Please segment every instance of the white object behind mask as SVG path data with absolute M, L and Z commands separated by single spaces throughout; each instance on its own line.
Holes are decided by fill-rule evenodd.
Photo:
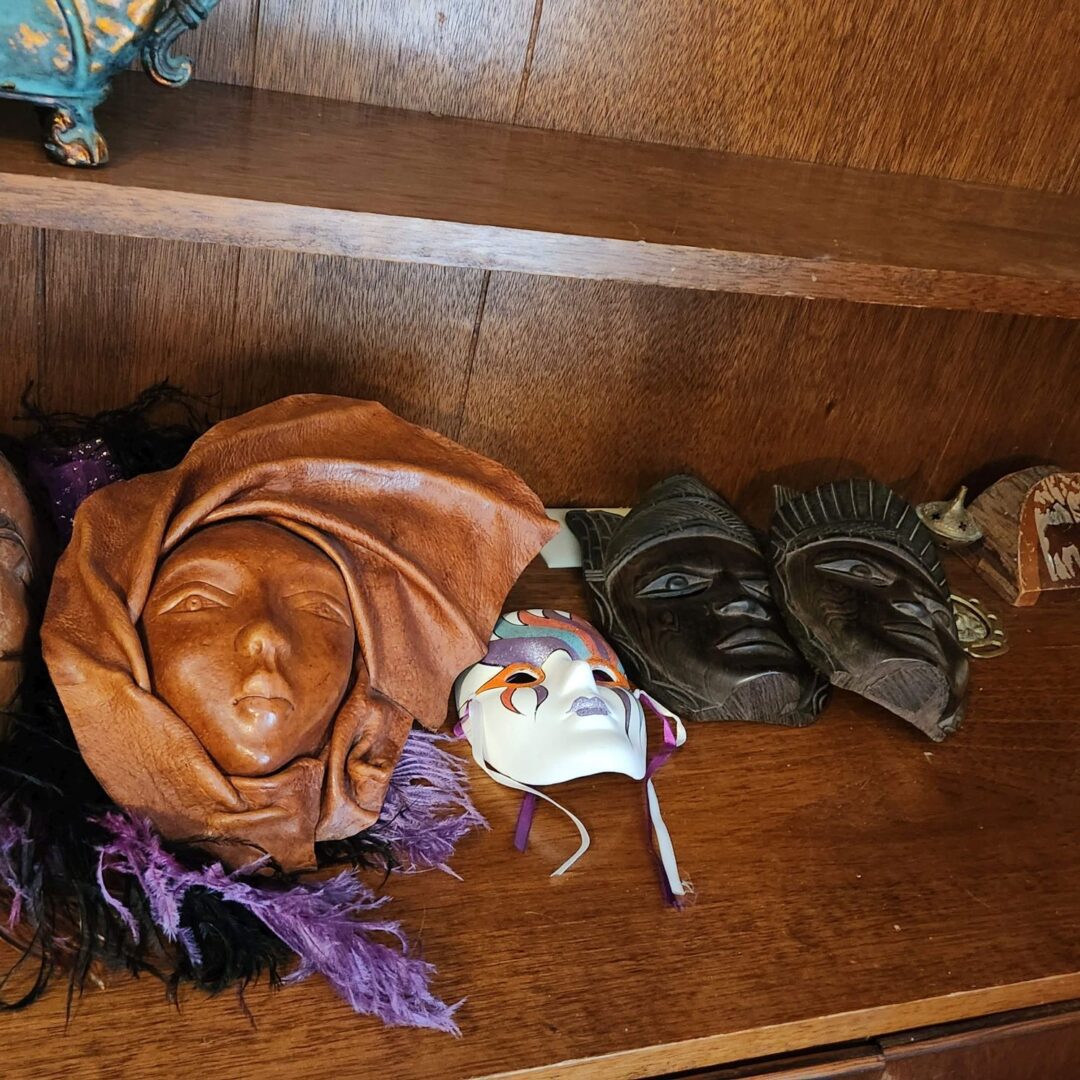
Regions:
M 619 773 L 647 783 L 649 814 L 669 891 L 675 896 L 685 895 L 670 839 L 661 816 L 651 776 L 673 750 L 685 741 L 685 731 L 679 719 L 631 685 L 615 652 L 594 627 L 569 613 L 534 609 L 510 613 L 498 621 L 485 658 L 460 676 L 455 693 L 461 729 L 469 740 L 477 763 L 496 781 L 549 802 L 573 819 L 581 837 L 581 846 L 554 874 L 564 874 L 590 846 L 587 829 L 574 814 L 530 785 L 548 785 L 605 772 Z M 663 718 L 667 750 L 647 764 L 647 735 L 643 699 Z

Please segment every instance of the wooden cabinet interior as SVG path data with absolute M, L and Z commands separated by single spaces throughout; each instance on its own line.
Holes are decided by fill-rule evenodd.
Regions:
M 10 344 L 0 376 L 11 406 L 31 378 L 48 408 L 93 410 L 124 403 L 150 382 L 165 377 L 218 399 L 231 412 L 301 390 L 370 396 L 518 469 L 550 505 L 626 505 L 657 480 L 678 468 L 696 471 L 763 524 L 773 481 L 803 488 L 846 474 L 872 474 L 915 500 L 945 493 L 966 475 L 990 462 L 1070 461 L 1080 455 L 1080 433 L 1068 406 L 1079 398 L 1080 322 L 699 292 L 160 241 L 19 229 L 0 232 L 14 272 L 0 278 L 0 309 L 13 313 L 2 331 Z
M 262 983 L 245 994 L 253 1025 L 234 996 L 186 997 L 183 1010 L 170 1010 L 156 987 L 124 978 L 79 1000 L 69 1025 L 60 989 L 34 1009 L 4 1017 L 20 1077 L 41 1076 L 92 1056 L 138 1076 L 166 1054 L 175 1075 L 236 1076 L 290 1077 L 315 1052 L 326 1071 L 354 1069 L 359 1055 L 366 1074 L 434 1078 L 513 1074 L 622 1078 L 657 1075 L 780 1054 L 1080 997 L 1080 814 L 1080 708 L 1067 676 L 1080 662 L 1080 609 L 1057 593 L 1029 609 L 999 608 L 1011 645 L 1008 653 L 978 663 L 967 727 L 944 744 L 933 744 L 901 720 L 849 695 L 838 693 L 818 722 L 806 729 L 779 731 L 758 725 L 698 724 L 657 782 L 681 866 L 694 883 L 696 901 L 680 914 L 663 908 L 642 834 L 640 787 L 620 775 L 592 776 L 559 788 L 564 802 L 588 824 L 594 844 L 581 866 L 559 880 L 546 877 L 577 834 L 558 813 L 538 815 L 526 855 L 514 852 L 512 839 L 520 798 L 476 773 L 472 791 L 492 830 L 463 845 L 453 863 L 462 881 L 439 874 L 394 877 L 392 916 L 422 930 L 423 956 L 438 967 L 437 992 L 464 996 L 461 1040 L 360 1020 L 318 979 L 273 995 Z M 587 610 L 580 574 L 533 565 L 511 593 L 508 606 Z M 953 588 L 991 603 L 989 591 L 965 565 L 948 561 Z M 1039 1080 L 1071 1080 L 1074 1074 L 1046 1072 Z
M 628 263 L 578 268 L 552 263 L 456 265 L 393 236 L 368 259 L 335 254 L 333 234 L 304 238 L 305 211 L 336 212 L 334 160 L 305 154 L 300 123 L 309 103 L 290 96 L 292 161 L 231 172 L 229 125 L 186 126 L 188 158 L 170 159 L 168 117 L 230 101 L 234 126 L 246 95 L 209 86 L 142 104 L 154 122 L 111 134 L 118 168 L 95 179 L 50 172 L 33 141 L 0 151 L 0 220 L 35 223 L 0 225 L 0 427 L 31 379 L 45 408 L 89 411 L 120 404 L 162 377 L 217 398 L 229 413 L 305 389 L 369 397 L 517 468 L 550 504 L 624 505 L 674 469 L 695 471 L 763 525 L 774 480 L 802 488 L 845 474 L 872 474 L 914 500 L 946 495 L 959 481 L 1049 460 L 1073 468 L 1080 460 L 1080 319 L 990 313 L 994 309 L 1078 315 L 1080 8 L 1045 0 L 979 6 L 886 0 L 867 11 L 845 2 L 669 0 L 229 0 L 192 39 L 204 80 L 555 131 L 524 134 L 534 159 L 546 146 L 597 154 L 604 138 L 670 144 L 671 153 L 615 145 L 606 161 L 665 167 L 750 154 L 777 197 L 761 203 L 739 281 L 672 279 L 717 290 L 747 288 L 748 255 L 812 257 L 787 227 L 793 205 L 805 208 L 802 239 L 839 224 L 879 284 L 816 299 L 749 293 L 811 292 L 804 278 L 741 292 L 662 288 Z M 635 807 L 614 803 L 606 786 L 580 783 L 574 794 L 607 832 L 588 873 L 544 892 L 511 863 L 474 850 L 461 882 L 409 879 L 395 908 L 425 928 L 425 950 L 487 1035 L 450 1043 L 359 1024 L 322 986 L 300 987 L 269 1003 L 262 987 L 250 993 L 260 1030 L 249 1029 L 234 1001 L 203 1002 L 175 1022 L 176 1067 L 227 1072 L 243 1054 L 262 1077 L 285 1074 L 311 1049 L 353 1067 L 359 1045 L 373 1071 L 462 1075 L 575 1061 L 598 1077 L 688 1069 L 1078 995 L 1075 722 L 1076 617 L 1059 602 L 1007 616 L 1013 651 L 977 669 L 977 741 L 928 751 L 915 732 L 842 702 L 791 751 L 770 733 L 697 728 L 664 812 L 688 828 L 680 855 L 699 870 L 700 906 L 657 936 L 657 919 L 610 906 L 621 865 L 646 874 Z M 149 1062 L 163 1015 L 140 984 L 85 998 L 69 1030 L 59 994 L 40 1012 L 7 1018 L 22 1068 L 47 1072 L 57 1052 Z M 270 213 L 254 235 L 223 212 L 205 235 L 154 210 L 210 187 L 236 210 L 238 177 L 284 205 L 300 189 L 288 243 L 276 242 Z M 560 259 L 585 235 L 586 197 L 560 238 L 558 206 L 520 199 L 500 230 L 540 226 Z M 847 222 L 832 198 L 854 175 L 876 199 L 891 242 L 873 253 L 873 215 Z M 580 605 L 577 579 L 538 574 L 520 585 L 517 602 Z M 714 257 L 746 224 L 711 206 L 698 240 Z M 625 244 L 643 223 L 622 219 L 596 194 L 599 239 Z M 395 114 L 398 125 L 513 140 L 515 133 Z M 923 1077 L 896 1047 L 849 1063 L 859 1076 L 888 1059 L 898 1078 Z M 645 226 L 658 256 L 681 208 L 663 207 Z M 485 788 L 485 810 L 505 833 L 517 807 Z M 3 103 L 0 128 L 24 140 L 33 119 Z M 271 110 L 249 116 L 237 139 L 273 129 Z M 425 211 L 443 222 L 456 192 L 448 186 Z M 545 865 L 565 839 L 555 828 L 543 843 Z M 514 1023 L 507 1025 L 505 988 L 514 988 Z M 978 582 L 961 568 L 960 587 L 978 593 Z M 334 131 L 311 135 L 328 155 Z M 469 195 L 483 209 L 482 175 Z

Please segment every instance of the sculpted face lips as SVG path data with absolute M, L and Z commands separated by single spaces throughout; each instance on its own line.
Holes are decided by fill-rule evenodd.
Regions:
M 149 595 L 142 624 L 155 692 L 185 721 L 225 772 L 237 776 L 266 776 L 286 766 L 298 757 L 318 754 L 330 724 L 351 682 L 355 641 L 353 617 L 344 581 L 335 564 L 315 546 L 276 525 L 250 520 L 210 526 L 187 539 L 162 562 Z

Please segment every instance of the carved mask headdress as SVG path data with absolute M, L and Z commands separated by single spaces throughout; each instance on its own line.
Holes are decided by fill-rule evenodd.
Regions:
M 808 659 L 836 685 L 853 691 L 890 709 L 939 742 L 957 728 L 962 718 L 969 665 L 958 640 L 947 580 L 931 535 L 908 502 L 873 479 L 829 483 L 802 495 L 778 488 L 771 543 L 781 601 L 792 631 Z
M 586 579 L 593 593 L 603 627 L 625 656 L 633 676 L 652 694 L 688 720 L 743 720 L 799 726 L 812 722 L 821 706 L 822 687 L 792 644 L 770 593 L 769 570 L 756 535 L 723 499 L 693 476 L 675 475 L 655 486 L 625 518 L 602 511 L 570 511 L 566 521 L 581 543 Z
M 178 467 L 104 488 L 82 504 L 70 544 L 58 566 L 42 633 L 46 659 L 84 757 L 111 797 L 123 807 L 149 817 L 167 839 L 210 839 L 224 861 L 239 865 L 266 851 L 286 870 L 313 866 L 315 841 L 348 838 L 374 823 L 413 719 L 434 730 L 444 722 L 454 676 L 480 658 L 509 587 L 555 529 L 536 498 L 514 473 L 370 402 L 304 394 L 219 424 L 198 440 Z

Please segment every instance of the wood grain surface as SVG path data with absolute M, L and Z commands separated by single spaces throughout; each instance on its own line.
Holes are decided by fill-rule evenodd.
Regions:
M 495 274 L 491 283 L 460 438 L 519 471 L 551 505 L 631 505 L 649 485 L 681 468 L 695 471 L 763 525 L 771 509 L 771 484 L 781 482 L 803 488 L 842 476 L 872 475 L 918 500 L 947 493 L 966 474 L 999 458 L 1055 453 L 1066 463 L 1080 459 L 1080 432 L 1074 420 L 1080 401 L 1080 323 L 712 294 Z
M 1074 1011 L 1056 1014 L 1048 1011 L 1048 1015 L 1012 1020 L 990 1026 L 957 1025 L 961 1030 L 951 1031 L 938 1029 L 912 1036 L 894 1036 L 881 1040 L 885 1067 L 882 1080 L 1074 1080 L 1080 1060 L 1080 1014 Z
M 680 1074 L 679 1080 L 882 1080 L 884 1072 L 884 1059 L 874 1044 L 863 1044 L 842 1048 L 787 1055 L 728 1066 L 722 1066 Z
M 497 121 L 512 120 L 532 28 L 533 0 L 351 0 L 346 3 L 328 3 L 324 0 L 261 0 L 255 84 L 264 88 Z
M 603 135 L 694 145 L 745 153 L 1058 191 L 1080 192 L 1080 71 L 1075 43 L 1080 39 L 1080 6 L 1052 0 L 997 3 L 957 0 L 883 0 L 873 5 L 834 0 L 799 5 L 780 0 L 734 0 L 720 5 L 709 0 L 546 0 L 522 122 Z
M 232 359 L 233 302 L 238 251 L 225 247 L 48 231 L 45 238 L 46 281 L 44 350 L 39 399 L 44 408 L 88 413 L 125 404 L 151 383 L 167 378 L 198 394 L 211 394 L 227 388 Z
M 179 39 L 176 51 L 190 56 L 194 63 L 194 74 L 197 79 L 252 86 L 254 80 L 260 0 L 222 0 L 206 23 Z
M 575 781 L 559 792 L 590 828 L 594 847 L 564 879 L 547 876 L 576 843 L 571 825 L 555 812 L 538 814 L 527 855 L 512 850 L 517 799 L 469 767 L 475 797 L 492 830 L 464 841 L 453 864 L 464 880 L 435 873 L 391 880 L 392 908 L 439 969 L 436 990 L 461 1005 L 462 1040 L 418 1031 L 391 1031 L 353 1015 L 318 981 L 273 994 L 260 987 L 247 994 L 250 1020 L 235 997 L 185 997 L 178 1012 L 165 1004 L 160 986 L 121 979 L 105 992 L 87 992 L 66 1025 L 62 987 L 29 1012 L 5 1017 L 5 1077 L 145 1077 L 157 1075 L 248 1078 L 306 1075 L 448 1077 L 537 1070 L 544 1075 L 626 1078 L 709 1066 L 1080 996 L 1080 707 L 1068 676 L 1080 661 L 1077 606 L 1053 595 L 1033 610 L 1005 609 L 963 565 L 948 564 L 954 590 L 978 596 L 1002 617 L 1012 644 L 1005 655 L 973 663 L 970 713 L 960 732 L 942 745 L 932 744 L 903 722 L 860 700 L 838 693 L 816 725 L 799 731 L 742 725 L 692 725 L 687 744 L 656 779 L 683 872 L 695 883 L 695 902 L 681 914 L 664 909 L 643 840 L 639 785 L 615 775 Z M 508 604 L 582 609 L 583 595 L 576 572 L 533 569 L 515 589 Z
M 42 281 L 42 234 L 37 230 L 19 227 L 0 228 L 0 430 L 12 430 L 11 417 L 16 413 L 20 396 L 30 381 L 38 378 L 43 326 Z
M 483 277 L 480 271 L 302 256 L 281 252 L 247 250 L 241 253 L 235 314 L 234 359 L 227 377 L 230 399 L 244 407 L 296 392 L 321 392 L 376 399 L 407 419 L 452 435 L 457 430 L 463 406 Z
M 460 421 L 482 283 L 480 271 L 316 258 L 207 245 L 50 232 L 46 236 L 46 270 L 50 284 L 42 310 L 45 347 L 37 396 L 46 409 L 93 411 L 125 404 L 149 384 L 165 377 L 215 401 L 215 407 L 228 415 L 294 392 L 322 392 L 379 399 L 404 417 L 453 434 Z M 0 409 L 12 412 L 31 370 L 27 359 L 21 366 L 4 364 Z M 18 301 L 23 318 L 15 323 L 25 356 L 36 338 L 34 292 Z M 29 244 L 33 237 L 31 230 L 0 230 Z
M 1080 198 L 583 137 L 208 84 L 190 85 L 182 95 L 148 94 L 135 74 L 123 78 L 101 115 L 112 140 L 113 162 L 107 169 L 76 171 L 47 163 L 37 144 L 31 112 L 17 103 L 0 110 L 0 222 L 176 239 L 698 288 L 938 307 L 1080 317 Z
M 546 127 L 840 165 L 1080 193 L 1080 75 L 1075 44 L 1080 36 L 1080 9 L 1054 0 L 973 4 L 958 0 L 890 0 L 871 6 L 833 0 L 793 5 L 780 0 L 739 0 L 721 5 L 708 0 L 409 0 L 352 0 L 348 3 L 272 0 L 256 0 L 226 0 L 191 41 L 204 78 L 483 119 L 511 120 L 517 97 L 523 122 Z

